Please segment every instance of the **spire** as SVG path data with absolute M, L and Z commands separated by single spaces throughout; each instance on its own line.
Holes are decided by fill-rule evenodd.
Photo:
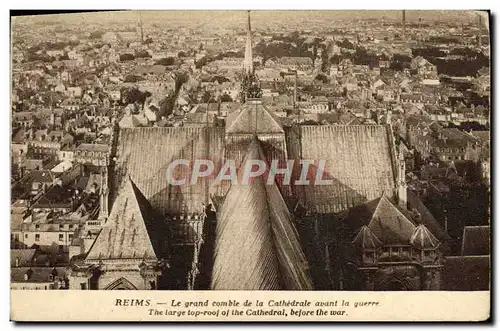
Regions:
M 106 169 L 104 172 L 101 172 L 100 181 L 100 207 L 99 214 L 98 218 L 104 220 L 108 219 L 108 196 L 109 192 L 107 184 L 108 180 L 107 173 Z
M 438 247 L 440 243 L 432 233 L 422 223 L 416 227 L 414 232 L 410 240 L 410 244 L 417 248 L 422 249 L 434 249 Z
M 249 33 L 251 30 L 251 25 L 250 14 L 250 10 L 246 11 L 248 12 L 248 25 L 247 29 Z
M 406 171 L 406 167 L 402 142 L 399 146 L 398 165 L 398 203 L 401 208 L 406 209 L 408 200 L 407 198 L 407 194 Z
M 253 74 L 253 64 L 252 43 L 251 23 L 250 18 L 250 11 L 248 11 L 248 19 L 247 34 L 247 38 L 245 48 L 244 70 L 245 74 L 249 75 Z

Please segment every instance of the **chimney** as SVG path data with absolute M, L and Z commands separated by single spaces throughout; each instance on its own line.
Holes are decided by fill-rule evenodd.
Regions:
M 478 42 L 478 47 L 481 47 L 482 43 L 482 19 L 481 15 L 478 15 L 478 34 L 477 38 Z
M 403 10 L 402 15 L 402 37 L 404 41 L 406 38 L 405 34 L 406 30 L 405 32 L 406 24 L 406 12 L 407 11 Z

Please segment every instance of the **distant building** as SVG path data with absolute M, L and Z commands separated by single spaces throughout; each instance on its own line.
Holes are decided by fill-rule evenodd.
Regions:
M 104 144 L 88 144 L 84 143 L 79 145 L 74 151 L 73 158 L 75 162 L 83 164 L 89 164 L 97 166 L 107 166 L 109 163 L 109 152 L 110 154 L 109 146 Z

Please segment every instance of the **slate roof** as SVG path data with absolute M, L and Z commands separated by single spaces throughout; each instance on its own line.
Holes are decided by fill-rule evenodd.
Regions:
M 30 266 L 31 264 L 36 251 L 35 249 L 11 249 L 10 252 L 11 267 L 16 267 L 16 260 L 19 259 L 19 262 L 18 267 L 21 267 Z
M 376 249 L 382 246 L 383 244 L 373 233 L 368 226 L 364 225 L 360 229 L 356 235 L 352 242 L 352 244 L 358 247 L 365 249 Z
M 298 197 L 311 213 L 334 213 L 344 211 L 351 207 L 380 197 L 384 192 L 390 197 L 394 196 L 395 183 L 394 160 L 392 141 L 387 127 L 379 125 L 323 125 L 319 126 L 301 126 L 292 128 L 287 136 L 287 145 L 289 158 L 293 159 L 322 160 L 326 161 L 323 178 L 333 180 L 331 185 L 304 185 L 296 188 Z
M 462 249 L 462 256 L 471 256 L 490 255 L 490 226 L 465 226 L 463 234 Z
M 472 131 L 472 135 L 480 139 L 484 142 L 489 143 L 490 141 L 490 131 Z
M 161 233 L 154 228 L 162 223 L 158 220 L 154 221 L 154 215 L 148 202 L 134 184 L 129 178 L 120 189 L 117 199 L 113 205 L 108 219 L 89 252 L 86 258 L 86 262 L 98 260 L 115 259 L 136 259 L 152 261 L 158 260 L 163 253 L 161 245 L 161 235 L 165 236 L 165 233 Z
M 137 75 L 141 76 L 144 74 L 158 74 L 165 73 L 166 71 L 166 66 L 160 65 L 142 65 L 134 68 L 134 70 L 129 74 L 133 75 Z
M 240 109 L 228 115 L 226 121 L 226 134 L 237 133 L 284 133 L 283 129 L 278 119 L 269 111 L 263 106 L 261 100 L 248 100 Z
M 54 178 L 53 177 L 52 173 L 48 170 L 33 170 L 30 174 L 30 181 L 33 182 L 48 183 L 52 183 Z
M 320 213 L 340 212 L 358 204 L 377 198 L 384 192 L 390 196 L 394 193 L 394 176 L 389 132 L 385 126 L 365 125 L 300 126 L 287 131 L 285 145 L 285 136 L 279 123 L 273 121 L 273 115 L 261 105 L 257 105 L 257 111 L 263 115 L 257 119 L 266 119 L 262 125 L 258 124 L 259 139 L 268 140 L 263 148 L 270 158 L 277 158 L 326 160 L 326 173 L 324 178 L 333 180 L 333 185 L 297 187 L 297 196 L 310 211 Z M 237 160 L 241 160 L 249 140 L 254 134 L 248 128 L 255 112 L 243 106 L 240 111 L 236 111 L 232 120 L 227 126 L 229 132 L 219 127 L 175 127 L 121 128 L 118 139 L 116 171 L 112 179 L 118 187 L 129 174 L 151 204 L 159 213 L 200 212 L 201 205 L 207 201 L 206 185 L 209 185 L 209 194 L 225 194 L 224 186 L 214 187 L 210 178 L 201 179 L 194 185 L 169 186 L 166 176 L 166 169 L 172 160 L 184 158 L 190 160 L 207 157 L 217 162 L 222 162 L 228 157 Z M 178 167 L 181 176 L 190 175 L 182 167 Z
M 380 200 L 373 214 L 372 219 L 368 225 L 370 229 L 384 244 L 393 245 L 408 245 L 415 229 L 415 227 L 411 221 L 404 216 L 384 195 Z
M 437 248 L 440 244 L 434 235 L 422 224 L 419 224 L 416 228 L 409 242 L 415 247 L 421 249 L 433 249 Z
M 109 150 L 109 146 L 104 144 L 96 144 L 82 143 L 84 144 L 80 144 L 76 149 L 76 150 L 83 151 L 104 152 L 108 152 Z
M 349 232 L 357 232 L 351 244 L 374 249 L 380 245 L 411 245 L 420 249 L 434 249 L 439 247 L 440 243 L 429 229 L 423 224 L 416 225 L 386 197 L 381 197 L 349 209 L 346 216 L 342 221 Z
M 186 159 L 190 160 L 211 158 L 215 162 L 222 160 L 224 153 L 224 128 L 212 127 L 146 127 L 142 128 L 122 128 L 119 133 L 117 151 L 117 163 L 114 174 L 110 174 L 115 187 L 120 187 L 129 175 L 140 190 L 158 213 L 165 215 L 169 213 L 175 214 L 184 213 L 202 212 L 202 203 L 206 203 L 206 185 L 210 186 L 212 179 L 207 177 L 199 179 L 195 185 L 187 185 L 175 186 L 169 185 L 167 178 L 167 168 L 173 159 Z M 189 176 L 190 172 L 187 167 L 176 167 L 179 176 Z M 116 195 L 115 190 L 110 190 L 112 194 Z
M 33 283 L 47 283 L 52 282 L 50 277 L 55 267 L 32 267 L 34 268 L 26 267 L 22 267 L 20 268 L 11 268 L 11 282 L 24 283 L 22 282 Z M 59 277 L 64 277 L 66 273 L 66 268 L 60 267 L 56 267 L 57 275 Z M 25 280 L 25 275 L 29 270 L 33 271 L 28 280 Z
M 238 183 L 231 186 L 219 213 L 216 231 L 215 255 L 211 288 L 217 290 L 312 290 L 312 283 L 307 268 L 306 260 L 300 244 L 298 234 L 293 224 L 292 218 L 276 184 L 266 185 L 265 178 L 259 177 L 247 184 Z M 246 159 L 266 159 L 259 143 L 256 139 L 250 144 Z

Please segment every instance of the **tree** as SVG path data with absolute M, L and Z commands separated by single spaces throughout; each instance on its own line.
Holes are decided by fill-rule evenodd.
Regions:
M 162 117 L 166 117 L 173 113 L 173 110 L 175 102 L 175 97 L 173 94 L 172 96 L 168 96 L 162 99 L 159 103 L 159 107 L 160 107 L 159 111 L 159 115 Z
M 133 83 L 140 81 L 142 81 L 145 79 L 141 77 L 136 75 L 127 75 L 124 80 L 124 82 L 128 82 Z
M 220 84 L 225 82 L 229 82 L 230 80 L 227 78 L 222 76 L 216 75 L 218 76 L 214 76 L 211 80 L 213 82 L 217 81 Z
M 100 31 L 95 31 L 91 33 L 90 34 L 89 39 L 99 39 L 103 36 L 104 32 Z
M 338 42 L 336 42 L 337 45 L 343 48 L 352 49 L 356 48 L 354 46 L 349 40 L 345 39 L 341 42 L 336 41 Z
M 166 57 L 168 58 L 163 58 L 157 61 L 155 64 L 158 65 L 170 66 L 174 64 L 175 62 L 175 58 L 171 57 Z
M 327 75 L 322 74 L 318 74 L 315 78 L 315 80 L 321 81 L 324 84 L 328 83 L 328 77 L 325 76 Z
M 135 57 L 138 58 L 151 58 L 151 55 L 145 50 L 139 50 L 141 51 L 137 51 Z
M 176 87 L 176 94 L 178 93 L 182 85 L 188 81 L 189 80 L 189 76 L 186 73 L 182 72 L 178 72 L 175 77 Z
M 212 100 L 212 95 L 209 91 L 205 91 L 204 94 L 203 94 L 201 99 L 202 103 L 205 103 L 212 102 L 213 98 Z
M 134 88 L 129 90 L 124 90 L 122 93 L 125 104 L 129 104 L 138 103 L 142 105 L 144 104 L 146 99 L 150 96 L 151 96 L 151 93 L 147 91 L 145 92 L 141 92 L 138 88 Z
M 121 54 L 119 58 L 121 62 L 128 61 L 130 61 L 135 60 L 135 56 L 132 54 L 127 53 L 125 54 Z
M 195 67 L 198 69 L 200 69 L 208 63 L 209 59 L 206 57 L 201 58 L 199 61 L 198 60 L 195 64 Z
M 333 55 L 330 59 L 330 63 L 334 65 L 338 65 L 341 62 L 342 58 L 340 55 L 334 54 L 336 55 Z
M 59 60 L 69 60 L 69 57 L 67 52 L 63 52 L 65 53 L 63 55 L 59 57 Z
M 231 96 L 226 93 L 225 93 L 220 97 L 220 101 L 223 102 L 233 102 L 233 100 Z

